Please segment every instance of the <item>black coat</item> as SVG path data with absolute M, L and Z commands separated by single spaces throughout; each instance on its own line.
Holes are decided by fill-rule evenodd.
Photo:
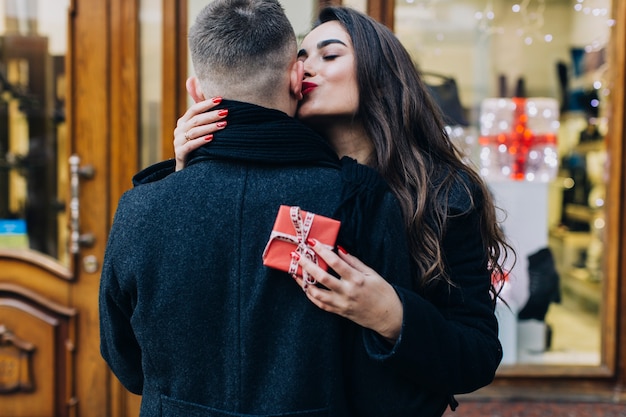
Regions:
M 441 281 L 427 288 L 405 287 L 401 284 L 395 286 L 403 304 L 403 324 L 400 338 L 392 348 L 384 344 L 375 332 L 366 330 L 364 338 L 366 353 L 359 356 L 363 364 L 351 384 L 353 398 L 358 398 L 356 405 L 357 415 L 385 416 L 440 417 L 449 404 L 454 410 L 457 404 L 452 395 L 472 392 L 491 383 L 502 358 L 502 349 L 498 336 L 498 324 L 494 311 L 494 305 L 489 290 L 491 281 L 480 231 L 479 209 L 482 200 L 480 191 L 474 187 L 473 194 L 476 205 L 471 205 L 465 184 L 459 184 L 453 188 L 448 200 L 449 215 L 441 249 L 448 275 L 454 283 L 452 287 Z M 386 383 L 376 385 L 373 381 L 377 373 Z
M 346 390 L 354 368 L 355 343 L 363 346 L 358 327 L 338 316 L 320 310 L 309 301 L 289 275 L 263 266 L 260 259 L 280 204 L 295 205 L 320 215 L 339 218 L 343 223 L 340 241 L 384 275 L 407 281 L 401 284 L 409 287 L 410 270 L 400 210 L 394 197 L 371 173 L 353 164 L 344 170 L 324 141 L 298 122 L 279 112 L 229 101 L 229 129 L 216 134 L 211 152 L 198 153 L 186 169 L 125 192 L 119 203 L 107 245 L 101 280 L 100 301 L 101 353 L 125 388 L 142 395 L 141 416 L 308 416 L 350 416 L 356 399 Z M 345 172 L 352 172 L 350 182 L 345 180 Z M 364 382 L 380 383 L 365 377 Z

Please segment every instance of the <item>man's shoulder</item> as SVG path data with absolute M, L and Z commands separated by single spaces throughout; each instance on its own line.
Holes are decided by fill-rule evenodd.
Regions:
M 175 172 L 175 159 L 169 159 L 154 164 L 147 167 L 135 174 L 132 179 L 133 186 L 141 185 L 157 181 L 166 177 L 171 173 Z
M 169 200 L 167 197 L 175 194 L 173 190 L 180 191 L 184 184 L 172 180 L 176 173 L 173 167 L 173 162 L 170 170 L 170 161 L 163 161 L 147 168 L 136 174 L 132 179 L 133 187 L 125 191 L 120 198 L 118 202 L 118 210 L 121 208 L 127 210 L 146 210 L 155 208 L 163 205 L 163 203 Z

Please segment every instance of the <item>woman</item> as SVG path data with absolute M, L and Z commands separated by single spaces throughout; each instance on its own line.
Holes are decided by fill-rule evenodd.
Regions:
M 315 251 L 342 277 L 338 280 L 303 257 L 298 263 L 324 287 L 307 285 L 300 277 L 295 277 L 310 300 L 320 308 L 347 318 L 370 330 L 365 342 L 367 354 L 385 369 L 393 369 L 404 380 L 420 390 L 418 409 L 424 409 L 424 415 L 441 415 L 451 395 L 472 391 L 491 383 L 502 355 L 494 309 L 507 254 L 513 253 L 498 225 L 493 201 L 482 179 L 463 162 L 445 132 L 440 112 L 429 95 L 408 53 L 391 31 L 371 18 L 348 8 L 332 7 L 323 10 L 315 27 L 304 39 L 299 56 L 304 63 L 303 97 L 298 112 L 299 119 L 325 136 L 340 156 L 349 156 L 378 170 L 390 186 L 402 206 L 415 271 L 413 289 L 394 288 L 375 272 L 344 251 L 336 254 L 315 244 Z M 224 126 L 218 111 L 205 112 L 215 105 L 209 101 L 195 104 L 180 118 L 175 132 L 176 166 L 182 169 L 187 154 L 205 143 L 207 136 Z M 356 380 L 356 390 L 372 389 L 365 382 Z M 386 389 L 397 391 L 397 385 Z

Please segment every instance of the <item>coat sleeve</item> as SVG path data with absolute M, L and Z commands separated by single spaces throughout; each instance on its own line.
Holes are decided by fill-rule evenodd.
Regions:
M 122 204 L 121 202 L 109 236 L 105 253 L 100 283 L 99 300 L 100 342 L 101 355 L 119 380 L 130 392 L 141 395 L 143 387 L 143 378 L 141 349 L 132 329 L 131 320 L 133 308 L 136 303 L 136 295 L 122 288 L 118 271 L 127 256 L 124 256 L 126 238 L 123 234 L 125 229 L 123 225 Z
M 479 214 L 475 209 L 461 215 L 450 217 L 442 247 L 448 273 L 455 286 L 442 283 L 426 292 L 420 293 L 400 285 L 395 286 L 403 304 L 404 312 L 401 336 L 393 347 L 386 346 L 374 332 L 367 331 L 365 337 L 366 349 L 371 358 L 382 362 L 418 386 L 438 392 L 453 394 L 467 393 L 488 385 L 493 379 L 502 357 L 502 350 L 498 337 L 498 325 L 491 296 L 489 292 L 490 278 L 485 259 L 479 224 Z

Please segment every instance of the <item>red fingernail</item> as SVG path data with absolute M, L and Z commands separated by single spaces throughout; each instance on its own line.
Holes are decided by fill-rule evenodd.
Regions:
M 204 137 L 205 142 L 206 141 L 209 142 L 213 140 L 213 134 L 210 134 Z
M 223 109 L 218 112 L 218 116 L 223 117 L 228 115 L 228 109 Z
M 291 257 L 295 259 L 296 260 L 300 260 L 300 254 L 294 251 L 295 252 L 291 252 Z
M 221 128 L 225 127 L 227 124 L 227 122 L 225 121 L 221 121 L 216 123 L 216 127 Z
M 338 245 L 337 246 L 338 250 L 343 254 L 347 254 L 348 253 L 342 246 Z
M 310 246 L 315 246 L 317 244 L 317 240 L 312 238 L 307 238 L 307 239 L 306 243 Z
M 216 97 L 215 97 L 212 99 L 213 103 L 217 104 L 221 103 L 222 99 L 222 97 L 218 97 L 220 96 Z

